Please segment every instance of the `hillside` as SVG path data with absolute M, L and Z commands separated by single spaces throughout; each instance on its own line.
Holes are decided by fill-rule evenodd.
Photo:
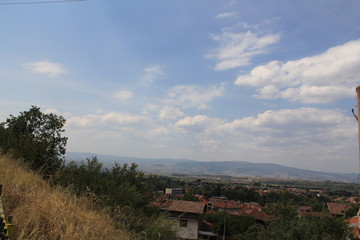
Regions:
M 0 154 L 0 182 L 3 186 L 3 194 L 2 199 L 6 215 L 12 215 L 15 226 L 15 239 L 40 240 L 65 239 L 84 240 L 99 239 L 120 240 L 135 239 L 127 233 L 114 228 L 111 220 L 103 213 L 95 211 L 88 198 L 84 197 L 79 198 L 74 196 L 64 189 L 52 187 L 38 175 L 27 170 L 20 161 L 6 155 Z
M 121 163 L 126 162 L 130 163 L 134 162 L 138 164 L 140 169 L 144 171 L 159 174 L 171 174 L 175 173 L 179 174 L 200 175 L 216 175 L 239 176 L 246 176 L 267 178 L 290 179 L 301 180 L 324 181 L 349 182 L 357 182 L 356 174 L 327 173 L 295 168 L 269 163 L 253 163 L 242 161 L 210 162 L 203 162 L 185 159 L 157 159 L 135 158 L 119 156 L 104 155 L 89 153 L 79 153 L 69 152 L 66 156 L 69 161 L 80 161 L 95 155 L 97 155 L 101 162 L 103 162 L 105 166 L 111 166 L 116 161 Z

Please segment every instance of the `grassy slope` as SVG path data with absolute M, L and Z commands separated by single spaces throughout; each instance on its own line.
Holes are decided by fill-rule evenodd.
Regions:
M 78 239 L 95 240 L 104 239 L 108 240 L 117 239 L 121 240 L 132 239 L 128 233 L 115 229 L 110 219 L 104 214 L 91 210 L 92 205 L 89 200 L 84 197 L 79 199 L 62 189 L 52 187 L 39 176 L 27 170 L 22 165 L 19 161 L 5 155 L 0 154 L 0 184 L 3 184 L 3 205 L 7 215 L 12 215 L 14 219 L 15 229 L 15 239 L 39 240 L 66 239 Z

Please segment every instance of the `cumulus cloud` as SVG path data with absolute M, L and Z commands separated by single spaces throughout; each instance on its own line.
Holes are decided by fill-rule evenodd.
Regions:
M 272 61 L 264 65 L 259 66 L 253 69 L 249 74 L 241 75 L 236 79 L 235 84 L 255 87 L 257 91 L 256 97 L 266 99 L 277 98 L 281 98 L 304 103 L 328 103 L 336 101 L 342 98 L 353 97 L 354 93 L 354 87 L 359 84 L 360 66 L 360 40 L 355 40 L 329 49 L 324 53 L 314 56 L 286 62 L 276 61 Z
M 213 98 L 218 97 L 223 95 L 225 90 L 225 83 L 222 83 L 218 85 L 213 85 L 206 88 L 192 85 L 182 85 L 176 86 L 169 90 L 167 97 L 164 101 L 167 104 L 171 104 L 179 106 L 183 108 L 195 107 L 201 110 L 209 108 L 205 103 L 212 102 Z
M 123 125 L 121 126 L 138 123 L 143 123 L 149 120 L 149 119 L 143 116 L 137 115 L 125 114 L 127 113 L 108 112 L 110 113 L 100 114 L 89 114 L 85 116 L 76 116 L 72 117 L 67 120 L 67 125 L 69 126 L 82 127 L 91 127 L 105 125 L 110 128 L 113 126 Z
M 225 70 L 238 67 L 249 65 L 251 62 L 251 58 L 255 56 L 260 54 L 264 54 L 268 52 L 268 46 L 277 42 L 280 40 L 280 34 L 268 34 L 256 33 L 249 30 L 245 32 L 239 33 L 235 32 L 230 29 L 226 29 L 219 35 L 211 35 L 212 39 L 220 43 L 220 47 L 211 54 L 207 55 L 211 58 L 215 58 L 218 62 L 215 67 L 215 70 Z
M 45 61 L 41 61 L 39 62 L 31 62 L 22 64 L 22 67 L 27 70 L 31 72 L 32 72 L 45 75 L 51 77 L 56 77 L 67 72 L 66 71 L 60 64 L 53 62 Z
M 197 115 L 193 117 L 186 117 L 176 122 L 176 123 L 173 125 L 179 129 L 183 130 L 186 132 L 194 132 L 192 133 L 204 132 L 208 129 L 213 129 L 215 128 L 223 122 L 221 119 L 211 118 L 205 115 Z
M 118 124 L 128 124 L 142 122 L 148 119 L 144 117 L 143 116 L 127 114 L 122 113 L 110 112 L 100 117 L 100 120 L 104 122 L 112 122 Z
M 46 114 L 51 114 L 51 113 L 56 115 L 60 115 L 60 112 L 58 110 L 54 109 L 47 109 L 43 112 Z
M 141 78 L 141 83 L 144 84 L 149 84 L 154 82 L 155 81 L 164 74 L 163 66 L 161 65 L 155 65 L 144 69 L 144 73 Z
M 278 148 L 283 144 L 309 142 L 316 142 L 320 144 L 324 144 L 328 142 L 339 144 L 339 139 L 352 139 L 354 132 L 352 128 L 355 125 L 353 119 L 345 115 L 342 111 L 330 109 L 304 108 L 300 108 L 298 109 L 284 109 L 275 111 L 271 110 L 262 113 L 255 117 L 253 116 L 235 120 L 231 122 L 223 124 L 219 129 L 226 132 L 233 133 L 238 131 L 246 133 L 253 136 L 255 141 L 258 139 L 255 137 L 263 136 L 262 141 L 266 140 L 268 142 L 273 144 L 278 143 Z
M 225 13 L 221 13 L 216 16 L 216 18 L 224 18 L 231 17 L 237 15 L 237 13 L 235 12 L 223 12 Z
M 160 110 L 158 116 L 159 120 L 176 120 L 185 116 L 185 114 L 177 108 L 176 108 L 169 106 L 165 106 L 161 109 Z
M 117 100 L 121 102 L 124 102 L 132 98 L 133 97 L 133 93 L 131 91 L 125 90 L 120 90 L 116 92 L 113 95 L 113 97 Z
M 334 154 L 338 151 L 345 151 L 353 148 L 356 137 L 356 122 L 352 117 L 345 115 L 343 111 L 331 109 L 303 108 L 293 109 L 272 110 L 264 112 L 256 116 L 251 116 L 231 121 L 227 121 L 223 119 L 214 118 L 204 115 L 197 115 L 182 118 L 170 127 L 157 129 L 160 132 L 167 132 L 171 131 L 174 136 L 186 139 L 189 149 L 195 152 L 210 152 L 217 149 L 216 156 L 221 157 L 221 152 L 226 153 L 228 159 L 237 155 L 243 160 L 248 159 L 276 162 L 278 159 L 291 161 L 295 159 L 299 160 L 307 156 L 318 156 L 320 150 L 325 157 Z M 291 154 L 298 155 L 292 159 L 288 159 Z M 276 156 L 276 160 L 271 158 Z

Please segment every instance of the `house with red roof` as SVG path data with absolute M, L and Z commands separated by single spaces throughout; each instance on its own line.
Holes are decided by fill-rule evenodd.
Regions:
M 250 202 L 252 203 L 245 203 L 241 204 L 241 209 L 231 213 L 229 214 L 241 216 L 245 215 L 253 217 L 258 223 L 264 223 L 269 221 L 274 220 L 274 217 L 268 214 L 264 211 L 265 207 L 264 207 L 259 204 L 255 202 Z
M 327 203 L 327 207 L 330 214 L 334 216 L 345 216 L 346 211 L 350 209 L 352 207 L 348 204 L 340 203 L 336 203 L 332 202 L 331 203 Z
M 177 232 L 176 234 L 179 239 L 184 239 L 188 240 L 193 239 L 198 239 L 199 235 L 199 231 L 202 226 L 203 222 L 203 214 L 207 211 L 207 207 L 204 202 L 200 202 L 177 200 L 169 200 L 160 207 L 162 211 L 168 214 L 168 218 L 174 222 L 174 226 Z

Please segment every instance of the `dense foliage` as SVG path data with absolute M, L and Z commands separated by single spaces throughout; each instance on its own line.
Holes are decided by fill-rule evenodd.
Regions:
M 348 240 L 352 239 L 350 230 L 342 218 L 336 218 L 326 215 L 320 216 L 322 217 L 308 216 L 300 217 L 290 211 L 286 211 L 289 215 L 280 217 L 276 220 L 272 221 L 267 225 L 265 226 L 257 224 L 252 226 L 244 233 L 240 235 L 240 239 L 245 240 L 286 240 L 290 239 L 295 240 Z
M 286 191 L 276 192 L 273 191 L 266 193 L 261 196 L 258 201 L 261 205 L 265 205 L 273 203 L 283 202 L 287 202 L 292 204 L 293 205 L 298 207 L 301 206 L 309 206 L 311 207 L 313 211 L 322 212 L 326 207 L 326 202 L 330 202 L 330 199 L 329 199 L 325 197 L 318 197 L 311 194 L 296 194 Z
M 79 163 L 75 162 L 71 162 L 63 168 L 63 169 L 56 178 L 57 183 L 66 186 L 71 186 L 76 193 L 79 194 L 89 191 L 97 196 L 101 200 L 102 204 L 112 206 L 125 206 L 133 208 L 138 208 L 146 206 L 153 199 L 154 193 L 152 182 L 153 176 L 145 177 L 143 172 L 137 170 L 137 166 L 134 162 L 132 165 L 115 163 L 112 169 L 103 169 L 103 164 L 94 156 Z
M 215 212 L 217 213 L 212 213 L 208 214 L 205 216 L 205 220 L 213 224 L 213 226 L 212 231 L 220 236 L 223 236 L 225 230 L 225 236 L 231 236 L 238 235 L 238 234 L 246 232 L 250 226 L 254 225 L 256 223 L 255 219 L 249 216 L 237 216 L 231 215 L 225 212 Z
M 79 163 L 75 162 L 71 162 L 62 169 L 53 180 L 57 184 L 59 184 L 65 187 L 70 187 L 77 195 L 88 194 L 99 207 L 108 209 L 109 215 L 115 220 L 115 224 L 120 228 L 124 228 L 137 234 L 137 237 L 147 239 L 159 239 L 159 233 L 162 239 L 171 239 L 173 232 L 170 224 L 162 218 L 158 209 L 149 205 L 154 198 L 156 192 L 154 188 L 158 179 L 154 176 L 145 176 L 143 172 L 139 171 L 135 163 L 131 164 L 132 165 L 115 163 L 111 169 L 103 169 L 103 165 L 98 159 L 94 156 Z
M 260 196 L 257 192 L 254 191 L 254 189 L 250 189 L 242 186 L 237 186 L 236 188 L 232 189 L 228 189 L 222 192 L 221 196 L 227 197 L 228 199 L 245 202 L 256 202 L 259 200 Z
M 63 166 L 64 161 L 65 147 L 67 142 L 67 138 L 62 136 L 65 120 L 62 116 L 58 116 L 52 113 L 46 114 L 40 111 L 39 107 L 33 106 L 27 111 L 21 112 L 20 115 L 16 117 L 12 115 L 4 122 L 0 124 L 0 146 L 5 153 L 12 152 L 17 158 L 21 158 L 28 163 L 32 170 L 39 171 L 48 176 L 53 174 Z

